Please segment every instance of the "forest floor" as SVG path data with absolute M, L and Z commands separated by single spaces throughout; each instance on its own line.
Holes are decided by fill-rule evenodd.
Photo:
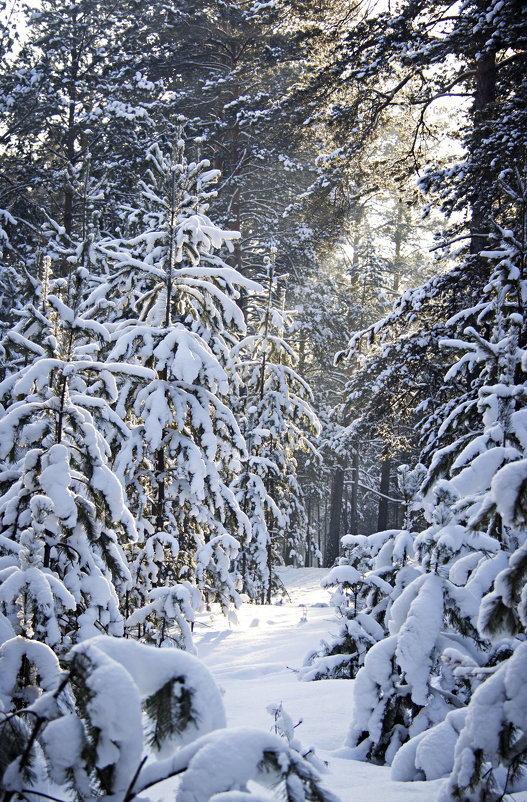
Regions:
M 350 760 L 342 754 L 351 714 L 353 680 L 330 680 L 314 682 L 299 682 L 298 672 L 307 654 L 319 646 L 320 641 L 336 631 L 338 623 L 329 601 L 329 593 L 320 587 L 320 581 L 328 569 L 301 569 L 283 568 L 279 572 L 289 594 L 280 603 L 269 605 L 244 605 L 238 613 L 238 624 L 231 624 L 221 615 L 202 615 L 196 625 L 195 638 L 199 657 L 208 666 L 223 691 L 229 726 L 253 726 L 269 731 L 274 730 L 274 720 L 267 707 L 281 704 L 296 726 L 295 735 L 305 751 L 314 746 L 317 757 L 328 764 L 322 776 L 324 785 L 345 802 L 432 802 L 437 797 L 441 781 L 406 783 L 390 781 L 390 769 Z M 527 795 L 515 794 L 513 802 L 527 802 Z

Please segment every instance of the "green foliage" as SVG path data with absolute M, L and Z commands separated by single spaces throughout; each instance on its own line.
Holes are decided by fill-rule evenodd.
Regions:
M 193 690 L 185 685 L 184 678 L 180 677 L 174 677 L 145 700 L 145 711 L 149 718 L 151 725 L 148 737 L 148 744 L 159 750 L 163 742 L 175 734 L 180 734 L 192 723 L 197 725 L 194 707 L 192 703 Z
M 30 785 L 36 780 L 36 774 L 32 766 L 36 761 L 35 746 L 30 744 L 32 716 L 26 721 L 20 715 L 12 714 L 0 719 L 0 782 L 6 770 L 17 759 L 20 763 L 21 773 L 24 781 Z

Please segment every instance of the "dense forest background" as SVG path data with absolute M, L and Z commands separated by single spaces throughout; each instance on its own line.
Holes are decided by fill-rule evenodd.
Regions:
M 228 616 L 244 599 L 269 603 L 278 586 L 277 564 L 336 566 L 328 578 L 343 623 L 339 639 L 311 657 L 309 677 L 354 676 L 363 691 L 348 743 L 360 758 L 391 763 L 404 748 L 396 770 L 408 780 L 426 777 L 413 742 L 477 699 L 477 687 L 503 687 L 506 665 L 525 664 L 526 594 L 525 264 L 527 203 L 526 4 L 520 0 L 293 2 L 139 2 L 45 0 L 33 6 L 3 2 L 0 74 L 0 460 L 0 609 L 3 640 L 20 639 L 5 709 L 22 710 L 46 672 L 27 644 L 40 644 L 73 667 L 68 679 L 44 687 L 55 699 L 76 676 L 74 694 L 92 694 L 89 642 L 102 634 L 192 650 L 191 622 L 199 606 L 219 603 Z M 488 770 L 474 717 L 465 719 L 465 756 L 452 763 L 449 798 L 496 799 L 526 760 L 525 705 L 514 714 L 504 705 L 493 750 L 507 775 L 505 785 Z M 88 743 L 54 779 L 100 794 L 133 789 L 116 757 L 100 757 L 91 722 Z M 21 747 L 3 761 L 12 770 L 11 796 L 35 769 L 30 756 L 50 713 L 37 713 L 37 727 L 16 712 L 8 715 Z M 147 706 L 154 721 L 173 691 L 162 681 Z M 152 742 L 174 737 L 174 723 L 164 721 Z M 290 757 L 309 797 L 319 793 Z M 81 751 L 87 775 L 70 774 Z

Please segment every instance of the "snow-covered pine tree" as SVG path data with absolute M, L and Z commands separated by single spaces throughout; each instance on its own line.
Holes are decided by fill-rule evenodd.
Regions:
M 482 564 L 475 577 L 483 589 L 491 586 L 479 605 L 478 629 L 482 636 L 490 640 L 494 657 L 479 677 L 483 682 L 475 692 L 458 723 L 456 737 L 451 737 L 450 761 L 451 775 L 440 796 L 441 801 L 463 799 L 472 802 L 483 799 L 495 802 L 511 791 L 527 763 L 527 709 L 522 679 L 527 665 L 525 639 L 527 632 L 527 543 L 525 534 L 526 410 L 525 297 L 525 276 L 527 200 L 527 180 L 510 169 L 500 177 L 502 188 L 510 203 L 515 225 L 509 229 L 497 228 L 498 248 L 483 254 L 496 263 L 480 312 L 480 319 L 491 327 L 494 335 L 490 342 L 469 329 L 470 342 L 465 346 L 465 355 L 470 365 L 480 356 L 485 382 L 479 393 L 479 407 L 484 425 L 483 433 L 461 452 L 469 459 L 463 465 L 459 477 L 466 476 L 461 488 L 465 490 L 479 480 L 478 493 L 465 496 L 461 503 L 462 509 L 469 509 L 469 529 L 484 525 L 501 546 L 497 557 Z M 433 730 L 425 739 L 432 743 L 437 739 Z M 430 746 L 423 741 L 423 752 Z
M 266 259 L 266 290 L 264 302 L 251 304 L 249 311 L 251 331 L 233 347 L 232 354 L 239 359 L 243 390 L 236 400 L 239 418 L 249 452 L 246 472 L 235 481 L 237 495 L 256 527 L 255 538 L 245 547 L 242 559 L 243 586 L 251 597 L 270 603 L 272 590 L 276 582 L 274 567 L 285 562 L 303 561 L 306 544 L 306 521 L 302 495 L 298 480 L 296 455 L 301 451 L 314 452 L 312 438 L 320 432 L 319 422 L 311 405 L 312 395 L 310 388 L 294 368 L 299 356 L 286 337 L 292 325 L 292 315 L 275 307 L 272 300 L 275 292 L 274 266 L 275 252 Z
M 260 288 L 228 266 L 215 252 L 225 245 L 230 248 L 239 234 L 220 229 L 205 215 L 218 173 L 207 161 L 187 162 L 181 138 L 169 152 L 157 144 L 150 146 L 136 204 L 122 210 L 127 236 L 105 241 L 98 246 L 114 267 L 103 291 L 114 303 L 113 346 L 107 358 L 131 365 L 144 365 L 155 372 L 155 378 L 137 393 L 128 381 L 121 385 L 118 409 L 128 414 L 133 435 L 116 459 L 116 468 L 133 501 L 140 536 L 134 564 L 137 576 L 149 577 L 153 587 L 187 581 L 199 586 L 207 601 L 219 601 L 225 612 L 240 600 L 229 563 L 239 550 L 239 542 L 250 539 L 250 525 L 229 486 L 234 476 L 239 474 L 246 446 L 228 402 L 239 380 L 230 354 L 237 332 L 245 332 L 243 315 L 237 301 L 241 288 L 247 292 Z M 129 597 L 130 611 L 148 599 Z M 143 595 L 149 586 L 141 582 Z
M 86 802 L 109 798 L 119 802 L 155 799 L 161 782 L 176 777 L 178 802 L 207 802 L 220 799 L 226 802 L 260 802 L 268 797 L 269 786 L 278 787 L 285 802 L 339 802 L 334 795 L 324 789 L 313 766 L 279 736 L 247 727 L 227 729 L 221 693 L 207 669 L 194 656 L 172 649 L 161 652 L 132 640 L 98 636 L 73 647 L 63 660 L 63 670 L 49 646 L 19 637 L 8 640 L 0 646 L 0 776 L 5 802 L 35 796 L 67 798 L 72 793 Z
M 272 542 L 273 534 L 277 528 L 284 525 L 284 519 L 276 503 L 268 490 L 266 481 L 271 466 L 257 455 L 253 453 L 251 434 L 250 432 L 246 434 L 248 455 L 243 472 L 233 480 L 231 487 L 241 507 L 251 523 L 251 536 L 242 545 L 242 550 L 237 562 L 242 581 L 242 590 L 250 600 L 270 603 L 273 586 L 273 567 L 276 563 Z M 245 435 L 243 423 L 241 429 Z
M 106 434 L 121 441 L 130 436 L 126 426 L 111 406 L 117 399 L 116 373 L 146 379 L 152 371 L 98 361 L 101 345 L 110 338 L 105 327 L 93 319 L 91 307 L 85 300 L 83 288 L 89 275 L 85 267 L 71 267 L 68 278 L 50 279 L 50 259 L 44 259 L 44 279 L 34 287 L 38 302 L 28 304 L 19 314 L 19 322 L 5 334 L 4 347 L 7 354 L 6 376 L 0 385 L 0 397 L 3 405 L 0 420 L 0 458 L 2 462 L 0 508 L 1 544 L 0 610 L 10 623 L 14 633 L 39 640 L 59 651 L 100 631 L 123 634 L 123 620 L 118 604 L 132 580 L 121 544 L 136 537 L 136 529 L 120 483 L 110 468 L 111 451 Z
M 502 692 L 495 714 L 502 717 L 502 745 L 494 751 L 485 745 L 461 754 L 476 732 L 471 728 L 481 704 L 490 699 L 483 685 L 470 702 L 475 686 L 496 670 L 496 687 L 505 681 L 507 669 L 495 668 L 512 654 L 511 636 L 525 633 L 518 612 L 525 576 L 522 564 L 525 536 L 515 512 L 522 504 L 522 468 L 525 452 L 525 408 L 527 397 L 522 369 L 525 290 L 523 272 L 525 257 L 524 234 L 498 227 L 499 248 L 484 254 L 496 264 L 479 304 L 455 316 L 449 325 L 458 335 L 442 342 L 445 347 L 456 350 L 460 357 L 447 373 L 447 381 L 458 381 L 466 373 L 478 390 L 475 404 L 480 419 L 473 417 L 471 438 L 464 423 L 457 440 L 436 452 L 423 487 L 431 503 L 428 514 L 431 525 L 416 538 L 421 575 L 408 586 L 392 608 L 389 623 L 391 637 L 371 650 L 357 679 L 357 706 L 348 743 L 356 752 L 393 762 L 392 775 L 397 779 L 433 779 L 450 773 L 456 747 L 458 797 L 476 799 L 486 783 L 492 788 L 491 767 L 502 763 L 513 772 L 524 759 L 524 751 L 515 749 L 521 741 L 516 719 L 510 721 Z M 409 702 L 405 722 L 396 719 L 386 699 L 393 699 L 392 706 L 400 705 L 403 689 Z M 466 414 L 466 396 L 452 409 L 449 422 Z M 449 708 L 459 708 L 442 724 L 425 733 L 438 715 L 441 720 Z M 460 737 L 461 748 L 455 746 L 466 715 L 470 732 Z M 504 192 L 516 197 L 516 204 L 523 205 L 503 175 Z M 515 219 L 519 232 L 524 232 L 525 209 Z M 515 583 L 507 582 L 511 565 L 519 568 Z M 412 738 L 393 758 L 402 738 Z M 435 744 L 442 743 L 440 756 Z

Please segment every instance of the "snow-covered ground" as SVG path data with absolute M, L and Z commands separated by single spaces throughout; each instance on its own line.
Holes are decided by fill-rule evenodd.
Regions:
M 244 605 L 238 613 L 239 623 L 230 625 L 221 615 L 201 616 L 196 626 L 195 639 L 199 656 L 212 672 L 225 694 L 224 699 L 229 726 L 255 726 L 268 731 L 273 728 L 273 718 L 267 710 L 268 705 L 281 705 L 297 725 L 295 734 L 304 748 L 314 747 L 319 758 L 328 764 L 323 783 L 345 802 L 432 802 L 437 796 L 440 782 L 401 783 L 390 781 L 390 769 L 347 759 L 341 755 L 351 713 L 353 681 L 347 680 L 333 680 L 314 682 L 300 682 L 297 673 L 307 653 L 316 647 L 337 626 L 333 610 L 328 604 L 330 594 L 319 586 L 328 569 L 297 569 L 285 568 L 279 573 L 290 594 L 280 605 Z M 527 795 L 522 799 L 518 793 L 514 798 L 515 802 L 527 802 Z

